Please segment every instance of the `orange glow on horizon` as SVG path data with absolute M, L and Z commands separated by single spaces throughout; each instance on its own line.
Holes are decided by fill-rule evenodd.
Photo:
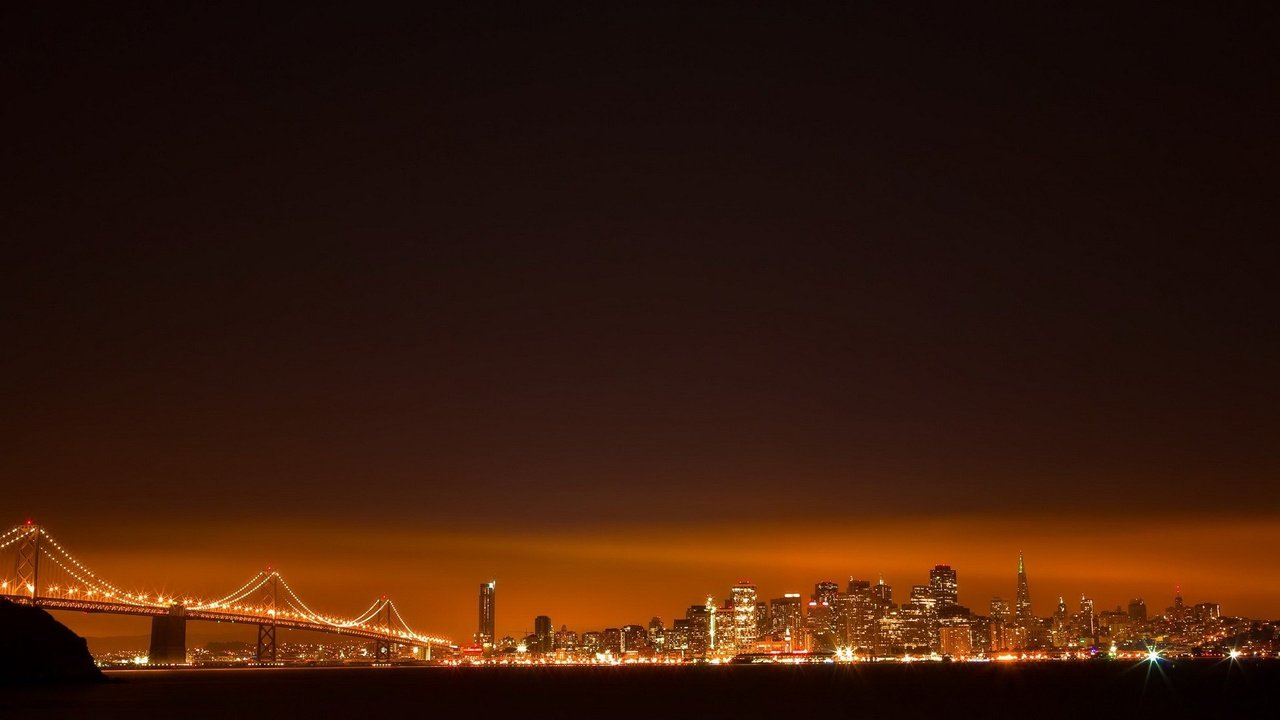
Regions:
M 142 536 L 134 546 L 96 547 L 88 537 L 65 543 L 101 575 L 126 587 L 152 582 L 197 597 L 216 597 L 239 585 L 265 547 L 276 547 L 274 564 L 318 612 L 352 616 L 372 598 L 391 596 L 418 632 L 446 635 L 465 645 L 475 630 L 476 594 L 480 583 L 498 577 L 498 635 L 521 636 L 539 613 L 579 631 L 644 623 L 655 614 L 668 622 L 710 594 L 721 600 L 742 576 L 755 577 L 763 600 L 794 591 L 807 598 L 819 580 L 876 579 L 882 572 L 898 598 L 906 598 L 912 584 L 923 584 L 942 547 L 959 573 L 961 603 L 984 615 L 991 596 L 1013 597 L 1018 548 L 1024 549 L 1035 611 L 1047 616 L 1060 595 L 1072 601 L 1087 592 L 1103 610 L 1143 596 L 1155 615 L 1171 602 L 1176 582 L 1185 585 L 1188 602 L 1218 601 L 1227 615 L 1272 617 L 1280 580 L 1257 570 L 1266 566 L 1268 550 L 1280 544 L 1280 521 L 1265 519 L 1216 519 L 1152 524 L 1106 518 L 1001 520 L 907 517 L 870 522 L 814 523 L 812 532 L 795 523 L 572 529 L 523 533 L 408 530 L 341 532 L 303 525 L 278 526 L 230 535 L 193 529 L 180 539 L 150 547 Z M 61 619 L 83 634 L 96 635 L 111 623 L 101 618 L 63 613 Z

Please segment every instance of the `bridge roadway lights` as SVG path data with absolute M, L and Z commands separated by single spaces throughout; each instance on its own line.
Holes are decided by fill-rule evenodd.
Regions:
M 149 664 L 183 664 L 187 663 L 186 650 L 186 623 L 185 608 L 180 605 L 172 605 L 168 615 L 153 617 L 148 658 Z

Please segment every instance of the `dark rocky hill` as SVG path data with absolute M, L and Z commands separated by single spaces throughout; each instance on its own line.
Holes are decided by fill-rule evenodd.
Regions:
M 105 678 L 95 665 L 85 640 L 60 623 L 44 610 L 14 603 L 0 598 L 0 684 L 12 684 L 101 681 Z

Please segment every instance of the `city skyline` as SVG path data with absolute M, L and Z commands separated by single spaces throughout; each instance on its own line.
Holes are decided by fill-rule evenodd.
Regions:
M 767 599 L 825 580 L 888 578 L 903 601 L 938 563 L 960 572 L 960 602 L 980 610 L 997 594 L 1024 616 L 1009 559 L 1026 552 L 1032 613 L 1042 617 L 1085 593 L 1101 608 L 1168 596 L 1174 587 L 1248 617 L 1280 616 L 1280 578 L 1266 572 L 1280 544 L 1280 349 L 1274 323 L 1275 149 L 1268 37 L 1245 12 L 1054 5 L 735 4 L 426 4 L 397 8 L 66 7 L 32 3 L 12 12 L 15 41 L 0 49 L 15 81 L 7 102 L 14 190 L 5 209 L 0 426 L 5 525 L 35 518 L 105 574 L 153 592 L 224 593 L 220 583 L 276 567 L 323 607 L 358 615 L 372 594 L 414 607 L 414 620 L 462 641 L 474 634 L 478 584 L 497 579 L 496 634 L 520 632 L 540 614 L 583 628 L 647 622 L 749 577 Z M 129 619 L 71 616 L 72 629 L 92 637 L 137 634 Z
M 990 605 L 984 600 L 971 604 L 954 592 L 960 587 L 957 581 L 958 569 L 944 563 L 928 569 L 928 584 L 898 585 L 899 590 L 914 591 L 924 587 L 930 590 L 938 610 L 950 607 L 963 611 L 963 617 L 991 617 L 995 612 L 982 612 L 989 607 L 993 609 L 1001 601 L 1009 621 L 1026 621 L 1050 619 L 1062 611 L 1068 596 L 1060 594 L 1053 599 L 1054 612 L 1038 614 L 1031 603 L 1021 606 L 1018 599 L 1028 587 L 1022 557 L 1019 552 L 1018 569 L 1011 585 L 1015 588 L 1012 594 L 990 596 Z M 717 606 L 726 615 L 719 620 L 737 627 L 744 627 L 742 611 L 759 603 L 770 606 L 784 599 L 798 598 L 802 609 L 817 604 L 826 586 L 834 593 L 844 594 L 846 585 L 851 593 L 856 584 L 864 587 L 869 596 L 882 590 L 887 594 L 886 604 L 891 604 L 894 585 L 882 573 L 875 579 L 850 576 L 845 580 L 815 580 L 807 594 L 800 588 L 775 594 L 763 593 L 753 580 L 736 581 L 726 592 L 706 594 L 706 607 Z M 1132 615 L 1135 604 L 1142 606 L 1145 621 L 1147 607 L 1153 608 L 1152 617 L 1181 606 L 1185 599 L 1180 583 L 1170 589 L 1167 606 L 1162 606 L 1160 599 L 1131 594 L 1125 601 L 1115 603 L 1114 607 L 1098 601 L 1086 590 L 1077 594 L 1082 607 L 1086 600 L 1091 611 Z M 493 644 L 500 639 L 523 644 L 527 637 L 540 633 L 528 630 L 544 618 L 546 627 L 565 627 L 577 631 L 599 631 L 635 624 L 640 620 L 633 617 L 630 622 L 617 621 L 603 627 L 580 628 L 566 622 L 556 626 L 551 615 L 539 615 L 532 623 L 524 622 L 525 630 L 500 633 Z M 1185 602 L 1188 612 L 1200 606 L 1211 605 L 1217 618 L 1222 605 L 1210 598 L 1200 597 L 1193 602 Z M 1257 621 L 1276 622 L 1277 618 L 1270 616 L 1252 617 L 1244 613 L 1227 612 L 1222 615 Z M 739 588 L 750 588 L 750 603 L 739 602 Z M 649 621 L 678 618 L 679 613 L 671 615 L 654 614 Z M 472 635 L 473 645 L 484 645 L 479 632 Z M 483 608 L 484 591 L 494 589 L 487 583 L 481 586 Z M 753 629 L 752 640 L 756 638 L 754 621 L 745 625 Z M 759 635 L 770 633 L 761 625 Z M 486 617 L 482 608 L 482 626 Z M 907 604 L 909 598 L 903 598 L 903 605 Z
M 703 549 L 695 553 L 677 538 L 666 545 L 639 538 L 634 545 L 600 547 L 588 541 L 525 547 L 520 560 L 495 578 L 502 591 L 497 636 L 522 634 L 536 614 L 549 614 L 559 624 L 606 627 L 626 619 L 640 624 L 655 615 L 668 618 L 683 612 L 687 597 L 721 596 L 732 583 L 746 576 L 756 581 L 761 597 L 770 598 L 797 591 L 807 598 L 813 581 L 826 578 L 842 586 L 850 575 L 873 581 L 882 576 L 901 593 L 930 582 L 929 569 L 942 561 L 917 550 L 900 553 L 878 548 L 872 560 L 857 560 L 833 550 L 816 551 L 801 537 L 793 547 L 772 545 L 756 555 L 738 543 L 736 557 L 702 537 L 694 542 Z M 1178 584 L 1192 597 L 1220 603 L 1230 614 L 1262 618 L 1275 618 L 1271 581 L 1243 551 L 1228 559 L 1222 554 L 1245 538 L 1259 538 L 1256 527 L 1233 525 L 1236 535 L 1220 533 L 1217 546 L 1203 544 L 1186 550 L 1186 568 L 1211 563 L 1217 578 L 1235 578 L 1212 584 L 1191 583 L 1176 568 L 1150 567 L 1150 558 L 1139 551 L 1143 544 L 1177 539 L 1168 532 L 1123 536 L 1112 527 L 1099 548 L 1130 559 L 1132 566 L 1113 559 L 1103 565 L 1076 567 L 1066 577 L 1057 563 L 1074 559 L 1083 546 L 1051 543 L 1043 552 L 1034 546 L 1030 557 L 1041 559 L 1032 580 L 1033 612 L 1041 617 L 1051 614 L 1060 595 L 1070 601 L 1084 592 L 1094 598 L 1101 610 L 1125 605 L 1134 595 L 1147 598 L 1161 608 Z M 465 558 L 447 575 L 411 573 L 407 576 L 380 575 L 380 563 L 336 577 L 300 558 L 292 560 L 273 553 L 268 557 L 325 607 L 357 612 L 367 596 L 350 592 L 355 581 L 373 592 L 385 592 L 431 619 L 433 628 L 463 645 L 475 632 L 474 564 L 461 548 L 465 540 L 456 538 L 396 550 L 390 568 L 430 567 L 432 546 L 440 544 Z M 960 574 L 959 603 L 981 612 L 991 596 L 1002 596 L 1012 608 L 1016 605 L 1016 546 L 993 537 L 990 551 L 978 554 L 950 552 L 946 560 Z M 182 558 L 177 567 L 169 565 L 167 588 L 191 592 L 226 590 L 198 568 L 224 568 L 225 581 L 250 574 L 246 566 L 220 550 L 203 557 L 195 543 L 188 549 L 169 545 L 164 550 Z M 93 539 L 59 532 L 60 536 L 93 550 L 91 565 L 110 577 L 127 578 L 138 572 L 139 547 L 120 558 L 95 548 Z M 131 635 L 139 632 L 136 623 L 91 616 L 68 616 L 71 626 L 89 636 Z M 366 546 L 345 548 L 352 558 L 393 549 L 404 540 L 368 533 Z M 592 575 L 586 570 L 604 560 L 628 569 L 621 581 Z M 562 566 L 572 580 L 567 584 L 541 570 Z M 932 547 L 926 527 L 917 523 L 916 532 Z M 956 530 L 953 520 L 939 525 L 944 534 Z M 221 631 L 217 637 L 241 637 L 244 631 Z M 189 580 L 178 579 L 183 567 L 191 567 Z M 330 550 L 342 553 L 342 545 L 328 540 Z M 425 565 L 404 565 L 410 555 Z M 254 534 L 270 546 L 271 534 Z M 770 561 L 786 566 L 768 571 Z M 152 593 L 166 587 L 139 587 Z M 193 627 L 195 637 L 209 631 Z M 496 547 L 503 539 L 491 538 Z
M 846 586 L 836 581 L 816 581 L 806 603 L 803 593 L 790 592 L 768 599 L 751 580 L 737 580 L 718 603 L 715 595 L 689 605 L 683 616 L 669 621 L 655 614 L 646 625 L 617 622 L 597 630 L 560 625 L 559 631 L 548 614 L 535 617 L 532 631 L 493 637 L 493 583 L 481 584 L 479 627 L 472 645 L 461 649 L 464 657 L 496 659 L 528 656 L 574 662 L 636 658 L 718 658 L 830 656 L 838 661 L 920 657 L 975 658 L 1131 656 L 1156 658 L 1153 653 L 1241 657 L 1256 653 L 1272 653 L 1277 649 L 1271 636 L 1274 620 L 1233 616 L 1213 600 L 1186 601 L 1179 586 L 1164 610 L 1136 596 L 1112 609 L 1099 606 L 1095 599 L 1081 592 L 1074 611 L 1060 595 L 1052 615 L 1038 616 L 1031 607 L 1029 582 L 1023 554 L 1018 554 L 1014 603 L 995 595 L 986 614 L 958 602 L 958 570 L 947 564 L 936 565 L 928 571 L 929 584 L 911 586 L 909 594 L 897 594 L 882 575 L 875 581 L 850 577 Z

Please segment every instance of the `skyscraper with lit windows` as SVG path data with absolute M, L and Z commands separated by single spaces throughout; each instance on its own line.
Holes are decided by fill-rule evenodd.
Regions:
M 689 653 L 695 656 L 704 656 L 711 650 L 711 610 L 708 604 L 691 605 L 686 612 L 687 630 L 687 644 Z
M 958 593 L 957 572 L 948 565 L 939 564 L 930 571 L 930 590 L 939 610 L 953 606 L 957 604 Z
M 1033 617 L 1029 589 L 1022 552 L 1020 550 L 1019 554 L 1016 598 L 1014 610 L 1014 619 L 1020 623 L 1029 622 Z
M 495 638 L 495 602 L 496 580 L 481 584 L 479 596 L 479 618 L 478 629 L 475 640 L 480 646 L 492 646 Z
M 730 598 L 732 612 L 733 636 L 735 640 L 736 648 L 740 651 L 750 651 L 759 634 L 757 608 L 757 591 L 756 586 L 748 581 L 742 581 L 732 587 Z
M 893 605 L 893 599 L 892 586 L 885 584 L 883 575 L 880 575 L 878 583 L 870 589 L 873 598 L 882 609 L 890 609 Z
M 772 620 L 771 632 L 791 639 L 793 649 L 803 647 L 804 625 L 803 603 L 799 593 L 786 593 L 783 597 L 770 600 L 770 616 Z

